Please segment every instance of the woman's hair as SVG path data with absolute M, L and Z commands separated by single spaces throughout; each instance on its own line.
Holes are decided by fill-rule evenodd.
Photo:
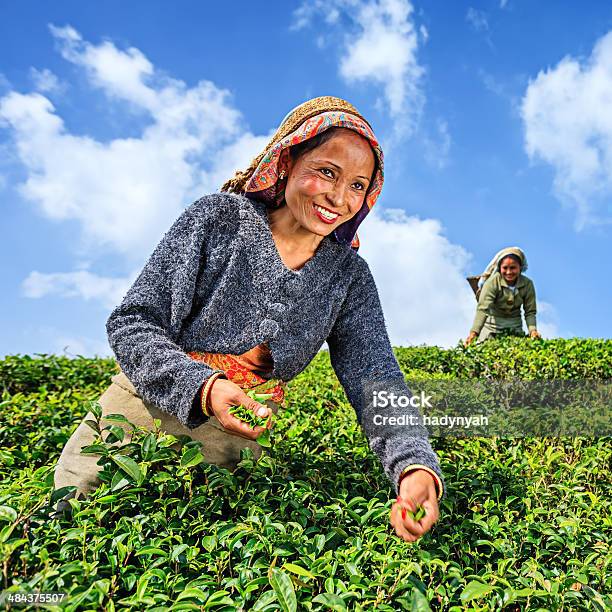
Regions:
M 500 258 L 500 259 L 498 263 L 497 270 L 499 271 L 501 270 L 501 266 L 503 262 L 505 259 L 509 258 L 519 264 L 519 268 L 523 269 L 522 268 L 522 263 L 521 259 L 517 255 L 510 253 Z
M 293 161 L 297 161 L 302 156 L 329 141 L 334 135 L 334 131 L 339 128 L 330 128 L 309 139 L 303 141 L 288 148 L 290 156 Z

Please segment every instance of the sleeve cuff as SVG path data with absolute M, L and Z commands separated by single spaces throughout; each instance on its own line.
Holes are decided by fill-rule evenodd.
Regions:
M 486 321 L 487 315 L 482 313 L 478 312 L 475 318 L 472 326 L 470 331 L 479 334 L 483 327 Z
M 429 467 L 421 464 L 411 464 L 402 470 L 399 479 L 398 486 L 398 490 L 400 484 L 404 477 L 408 475 L 409 473 L 418 469 L 426 471 L 432 475 L 436 487 L 437 493 L 437 497 L 438 501 L 441 499 L 444 491 L 442 481 L 435 471 Z

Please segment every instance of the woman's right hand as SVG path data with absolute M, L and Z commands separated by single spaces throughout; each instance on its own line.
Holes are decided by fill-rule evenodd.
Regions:
M 237 385 L 229 380 L 219 378 L 213 382 L 209 395 L 209 409 L 219 421 L 224 428 L 229 432 L 247 439 L 254 440 L 266 430 L 258 426 L 254 428 L 229 413 L 231 406 L 242 405 L 253 411 L 256 416 L 268 419 L 266 428 L 271 428 L 271 421 L 270 416 L 272 412 L 269 408 L 251 398 Z
M 467 347 L 478 335 L 477 333 L 472 331 L 468 336 L 464 343 L 464 346 Z

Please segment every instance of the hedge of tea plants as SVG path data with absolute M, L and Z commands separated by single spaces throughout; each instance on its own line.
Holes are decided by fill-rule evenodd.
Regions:
M 99 449 L 103 483 L 87 501 L 72 501 L 72 515 L 53 516 L 53 502 L 66 491 L 53 492 L 53 469 L 62 447 L 116 370 L 113 360 L 16 355 L 0 361 L 0 543 L 4 600 L 12 593 L 65 592 L 61 605 L 46 608 L 74 610 L 603 610 L 611 609 L 612 438 L 432 438 L 448 485 L 438 525 L 416 543 L 404 543 L 393 534 L 388 519 L 393 493 L 376 457 L 370 451 L 324 351 L 289 386 L 286 409 L 278 416 L 269 447 L 257 463 L 246 452 L 236 473 L 205 463 L 198 443 L 155 432 L 136 431 L 130 444 L 120 449 L 102 442 Z M 397 357 L 406 375 L 488 378 L 557 379 L 612 379 L 612 341 L 505 338 L 469 348 L 397 348 Z

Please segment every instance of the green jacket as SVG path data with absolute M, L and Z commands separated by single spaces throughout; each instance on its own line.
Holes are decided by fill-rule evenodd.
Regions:
M 499 272 L 494 272 L 486 281 L 481 289 L 475 319 L 471 331 L 480 333 L 488 315 L 507 318 L 521 316 L 521 304 L 523 307 L 525 318 L 529 331 L 537 329 L 536 320 L 536 298 L 534 284 L 528 277 L 520 274 L 516 282 L 517 289 L 514 294 Z

